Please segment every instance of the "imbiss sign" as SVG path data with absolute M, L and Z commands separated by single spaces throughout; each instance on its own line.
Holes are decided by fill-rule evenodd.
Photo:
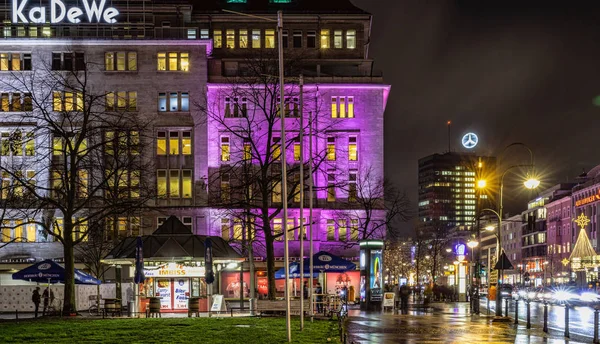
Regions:
M 90 23 L 99 23 L 103 22 L 112 24 L 117 22 L 115 17 L 119 15 L 119 11 L 115 7 L 106 7 L 106 0 L 101 0 L 98 2 L 95 0 L 81 0 L 82 6 L 67 6 L 62 0 L 50 0 L 48 6 L 28 6 L 29 0 L 12 0 L 12 23 L 32 23 L 43 24 L 48 22 L 55 24 L 66 22 L 77 24 L 85 20 Z M 49 21 L 47 16 L 49 13 Z

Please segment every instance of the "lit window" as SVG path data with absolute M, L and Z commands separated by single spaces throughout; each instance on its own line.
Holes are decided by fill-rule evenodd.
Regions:
M 227 29 L 226 32 L 226 47 L 231 49 L 235 48 L 235 30 L 231 29 Z
M 276 219 L 273 219 L 273 235 L 275 236 L 275 240 L 279 241 L 283 241 L 282 230 L 282 219 L 278 218 L 274 218 Z
M 252 32 L 252 48 L 261 48 L 261 30 L 259 29 L 253 29 Z
M 224 136 L 222 137 L 221 138 L 221 161 L 230 161 L 230 146 L 229 137 L 225 136 Z
M 243 228 L 242 221 L 240 218 L 236 218 L 234 219 L 233 230 L 233 240 L 242 240 L 243 236 Z
M 160 130 L 157 134 L 157 155 L 166 155 L 167 153 L 167 147 L 166 132 Z
M 346 33 L 346 47 L 349 49 L 355 49 L 356 47 L 356 30 L 347 30 Z
M 159 93 L 158 106 L 158 112 L 185 112 L 189 111 L 189 92 L 170 92 L 168 93 Z
M 238 33 L 239 35 L 239 39 L 238 44 L 239 48 L 248 48 L 248 30 L 246 29 L 240 29 Z
M 297 137 L 294 143 L 294 161 L 300 161 L 301 159 L 301 150 L 300 139 L 298 138 Z
M 335 241 L 335 221 L 330 219 L 328 219 L 327 222 L 327 241 Z
M 265 48 L 275 48 L 275 30 L 270 29 L 266 29 L 268 30 L 265 30 Z
M 230 239 L 230 223 L 229 219 L 221 219 L 221 236 L 224 240 L 229 241 Z
M 330 202 L 335 202 L 336 200 L 335 179 L 335 175 L 334 170 L 329 170 L 327 174 L 328 185 L 327 188 L 327 201 Z
M 346 111 L 346 97 L 339 97 L 339 117 L 341 118 L 345 118 L 347 114 Z
M 222 48 L 222 30 L 213 30 L 213 38 L 214 48 Z
M 334 48 L 338 49 L 343 48 L 343 41 L 342 30 L 335 30 L 334 33 Z
M 250 161 L 252 158 L 252 148 L 250 140 L 246 139 L 244 139 L 243 150 L 243 159 L 246 161 Z
M 276 180 L 271 183 L 273 183 L 272 192 L 272 202 L 275 203 L 281 203 L 282 201 L 282 190 L 281 181 L 277 180 Z
M 174 198 L 179 198 L 180 196 L 180 181 L 179 177 L 180 171 L 178 170 L 169 170 L 169 197 Z
M 354 118 L 354 97 L 350 96 L 346 98 L 348 103 L 347 106 L 347 117 L 350 118 Z
M 272 142 L 273 140 L 272 151 L 273 160 L 279 160 L 281 155 L 281 139 L 278 137 L 273 137 Z
M 58 112 L 63 111 L 83 111 L 83 94 L 80 92 L 67 92 L 53 91 L 53 110 Z
M 191 155 L 192 153 L 192 149 L 191 132 L 189 131 L 185 131 L 183 132 L 182 133 L 182 154 L 185 155 Z
M 0 71 L 11 71 L 30 70 L 32 69 L 31 60 L 31 53 L 0 53 Z
M 335 141 L 335 137 L 328 137 L 327 140 L 327 160 L 330 161 L 335 161 L 336 159 L 336 152 Z
M 338 118 L 339 114 L 338 112 L 337 101 L 337 97 L 331 97 L 331 118 Z
M 358 241 L 359 239 L 359 223 L 358 219 L 351 219 L 350 230 L 350 240 L 354 241 Z
M 137 111 L 137 92 L 133 91 L 125 92 L 127 91 L 120 91 L 116 92 L 109 92 L 106 94 L 105 107 L 106 111 Z
M 328 29 L 322 29 L 320 32 L 320 46 L 322 49 L 326 49 L 330 48 L 330 30 Z
M 167 171 L 165 170 L 157 170 L 157 191 L 158 197 L 162 197 L 163 198 L 167 196 Z
M 186 72 L 189 71 L 190 65 L 189 57 L 189 53 L 185 52 L 171 52 L 165 53 L 160 51 L 157 55 L 157 71 L 182 71 Z
M 179 132 L 175 131 L 171 131 L 170 133 L 169 131 L 169 154 L 172 155 L 179 155 Z
M 190 39 L 196 39 L 197 37 L 197 30 L 195 29 L 187 29 L 187 38 Z
M 346 219 L 339 219 L 338 222 L 338 235 L 339 241 L 347 241 L 348 239 L 347 234 L 348 236 L 347 229 L 347 223 Z
M 358 138 L 354 136 L 350 136 L 352 137 L 349 137 L 349 145 L 348 149 L 349 155 L 348 157 L 349 161 L 357 161 L 358 159 L 357 139 Z
M 209 30 L 207 29 L 200 29 L 200 39 L 205 40 L 205 39 L 209 39 Z

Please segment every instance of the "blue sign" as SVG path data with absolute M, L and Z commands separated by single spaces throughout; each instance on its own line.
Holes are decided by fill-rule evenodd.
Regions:
M 455 254 L 458 256 L 462 256 L 466 255 L 466 245 L 464 244 L 457 244 L 455 247 Z
M 462 146 L 468 149 L 472 149 L 477 145 L 478 141 L 478 136 L 474 133 L 468 133 L 464 135 L 462 139 Z

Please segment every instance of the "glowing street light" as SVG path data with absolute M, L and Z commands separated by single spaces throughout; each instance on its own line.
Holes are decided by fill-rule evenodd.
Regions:
M 489 225 L 485 227 L 485 230 L 488 231 L 492 231 L 496 228 L 492 225 Z
M 479 242 L 471 240 L 467 244 L 468 247 L 472 249 L 478 246 Z
M 537 188 L 540 184 L 540 180 L 536 179 L 538 178 L 529 177 L 524 183 L 524 184 L 526 188 L 531 190 Z
M 477 183 L 477 188 L 482 189 L 484 189 L 487 185 L 487 184 L 486 180 L 485 180 L 481 179 L 483 180 L 478 180 Z

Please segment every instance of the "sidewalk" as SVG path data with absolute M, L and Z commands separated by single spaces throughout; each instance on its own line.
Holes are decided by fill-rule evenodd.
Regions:
M 468 303 L 430 303 L 433 310 L 426 313 L 422 311 L 411 311 L 406 315 L 401 315 L 388 311 L 381 313 L 367 313 L 359 311 L 351 311 L 348 325 L 349 343 L 437 343 L 561 343 L 565 343 L 565 338 L 554 334 L 545 334 L 539 329 L 527 330 L 524 324 L 514 325 L 510 322 L 498 323 L 492 323 L 493 316 L 470 316 Z M 568 343 L 585 343 L 573 338 Z

